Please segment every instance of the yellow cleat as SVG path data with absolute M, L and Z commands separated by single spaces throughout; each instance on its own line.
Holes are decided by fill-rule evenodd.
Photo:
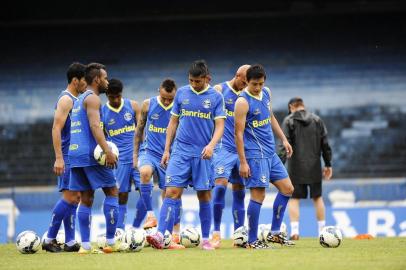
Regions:
M 79 255 L 92 254 L 103 254 L 104 252 L 100 250 L 94 249 L 93 248 L 88 250 L 89 249 L 83 249 L 85 248 L 81 247 L 78 252 Z
M 107 245 L 104 247 L 103 247 L 102 251 L 103 249 L 103 253 L 109 253 L 118 252 L 120 251 L 119 247 L 120 247 L 119 243 L 116 242 L 114 245 Z
M 154 228 L 152 227 L 157 227 L 157 218 L 154 216 L 148 216 L 145 221 L 143 227 L 145 229 Z
M 213 233 L 213 235 L 211 241 L 210 241 L 212 246 L 216 249 L 220 248 L 221 244 L 221 238 L 220 233 Z

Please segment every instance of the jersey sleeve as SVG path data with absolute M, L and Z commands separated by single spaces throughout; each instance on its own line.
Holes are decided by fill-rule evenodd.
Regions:
M 172 109 L 171 110 L 171 115 L 175 115 L 173 116 L 179 117 L 180 113 L 181 107 L 180 97 L 179 97 L 181 93 L 181 91 L 178 91 L 175 96 Z
M 214 111 L 214 119 L 222 118 L 226 118 L 225 107 L 225 105 L 223 95 L 219 93 L 217 96 L 216 108 L 215 106 Z

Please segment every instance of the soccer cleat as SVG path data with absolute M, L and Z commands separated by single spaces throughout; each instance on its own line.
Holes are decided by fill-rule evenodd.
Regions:
M 220 233 L 213 233 L 213 235 L 211 241 L 210 241 L 213 247 L 216 249 L 220 248 L 221 242 L 221 238 Z
M 162 234 L 159 231 L 153 234 L 145 236 L 147 241 L 153 248 L 158 249 L 163 249 L 164 245 L 164 238 Z
M 247 243 L 246 248 L 249 249 L 271 249 L 271 247 L 269 246 L 264 242 L 260 240 L 257 240 L 251 243 Z
M 209 240 L 203 240 L 201 248 L 204 250 L 211 251 L 211 250 L 215 250 L 215 249 Z
M 74 245 L 70 246 L 69 246 L 65 244 L 64 243 L 63 251 L 68 252 L 77 252 L 79 251 L 81 247 L 79 243 L 75 243 Z
M 289 240 L 294 240 L 295 241 L 299 240 L 299 235 L 297 234 L 293 234 L 295 235 L 291 235 Z
M 148 229 L 150 228 L 157 227 L 157 218 L 154 216 L 148 216 L 146 219 L 146 220 L 143 226 L 144 229 Z
M 81 246 L 78 252 L 79 255 L 92 254 L 104 254 L 104 252 L 100 250 L 96 249 L 85 249 L 82 247 Z
M 62 250 L 61 246 L 57 243 L 56 239 L 52 239 L 49 243 L 45 243 L 45 240 L 42 244 L 42 250 L 44 250 L 48 252 L 57 253 L 61 252 Z
M 177 233 L 172 233 L 172 243 L 180 244 L 180 235 Z
M 118 242 L 116 242 L 112 245 L 107 245 L 102 249 L 103 253 L 109 253 L 118 252 L 119 250 L 119 246 L 120 246 Z
M 286 246 L 293 246 L 296 244 L 292 241 L 287 239 L 286 235 L 281 232 L 275 233 L 274 234 L 270 232 L 267 236 L 266 239 L 267 242 L 276 243 Z
M 183 245 L 173 242 L 173 239 L 169 247 L 168 248 L 168 249 L 173 250 L 185 249 L 185 245 L 184 247 Z

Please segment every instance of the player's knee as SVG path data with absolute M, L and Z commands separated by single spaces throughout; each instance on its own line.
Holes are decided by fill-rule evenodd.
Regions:
M 241 184 L 237 183 L 233 184 L 232 185 L 232 190 L 235 191 L 241 191 L 245 190 L 245 186 Z
M 294 191 L 294 188 L 292 184 L 291 183 L 287 185 L 285 189 L 284 194 L 288 196 L 292 196 Z
M 181 196 L 181 191 L 177 190 L 179 189 L 173 188 L 166 188 L 165 195 L 166 198 L 177 199 L 179 199 Z
M 198 191 L 197 194 L 198 200 L 201 202 L 209 202 L 211 199 L 211 192 L 209 191 Z
M 120 205 L 122 205 L 127 204 L 128 200 L 128 193 L 126 192 L 120 192 L 118 196 L 118 200 Z
M 222 186 L 227 186 L 228 181 L 226 180 L 228 179 L 223 178 L 219 178 L 215 180 L 215 185 L 217 186 L 221 185 Z
M 80 203 L 86 206 L 87 207 L 92 207 L 94 199 L 94 196 L 83 196 L 82 194 L 80 201 Z
M 113 186 L 115 187 L 107 187 L 103 188 L 103 190 L 106 196 L 117 197 L 118 195 L 118 191 L 117 187 Z

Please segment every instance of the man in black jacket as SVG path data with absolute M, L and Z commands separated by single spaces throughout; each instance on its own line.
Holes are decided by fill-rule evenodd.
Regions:
M 293 148 L 293 154 L 288 163 L 288 172 L 294 186 L 294 191 L 291 199 L 289 203 L 289 213 L 291 225 L 291 240 L 299 240 L 299 200 L 308 198 L 308 191 L 310 188 L 310 198 L 312 198 L 316 209 L 316 215 L 318 222 L 318 227 L 319 233 L 325 225 L 325 208 L 322 196 L 322 179 L 323 175 L 326 180 L 330 180 L 332 176 L 332 168 L 331 166 L 332 152 L 327 139 L 327 130 L 322 120 L 316 115 L 306 111 L 303 101 L 300 97 L 295 97 L 290 100 L 288 105 L 289 109 L 289 114 L 284 120 L 282 124 L 282 128 L 289 142 Z M 286 162 L 286 153 L 284 147 L 279 144 L 279 155 L 282 161 Z M 325 167 L 322 170 L 320 156 L 323 157 Z

